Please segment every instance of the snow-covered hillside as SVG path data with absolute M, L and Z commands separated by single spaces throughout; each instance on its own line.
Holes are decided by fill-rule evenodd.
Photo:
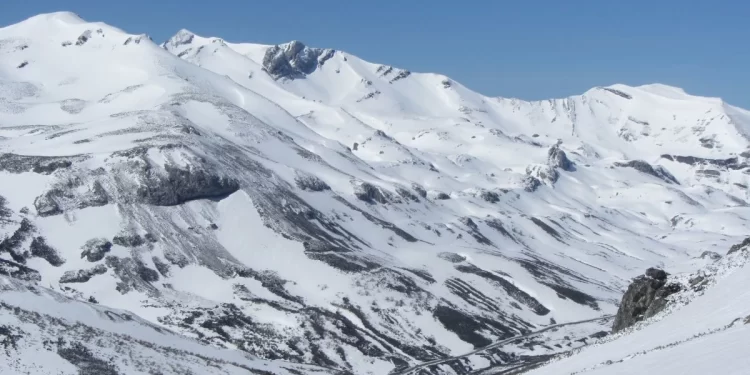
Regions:
M 679 89 L 661 85 L 596 87 L 579 96 L 535 102 L 483 96 L 446 77 L 370 63 L 341 51 L 308 47 L 298 41 L 276 46 L 230 43 L 181 31 L 162 45 L 101 23 L 89 23 L 68 12 L 37 16 L 0 30 L 0 257 L 5 272 L 46 288 L 44 296 L 59 295 L 133 313 L 153 326 L 179 333 L 204 345 L 238 350 L 266 360 L 306 363 L 356 374 L 383 374 L 466 353 L 496 342 L 539 331 L 552 324 L 588 320 L 543 349 L 547 356 L 577 347 L 602 330 L 601 317 L 612 315 L 629 280 L 651 265 L 687 271 L 709 264 L 698 255 L 739 242 L 748 232 L 748 189 L 750 113 L 713 98 L 694 97 Z M 520 357 L 537 354 L 528 342 L 511 351 Z M 0 300 L 13 307 L 23 299 L 3 294 Z

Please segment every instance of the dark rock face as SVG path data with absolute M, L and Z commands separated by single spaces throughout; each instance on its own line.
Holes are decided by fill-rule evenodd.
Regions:
M 7 275 L 21 280 L 28 281 L 41 281 L 41 276 L 38 271 L 35 270 L 18 263 L 2 259 L 0 259 L 0 274 Z
M 44 259 L 53 266 L 58 267 L 65 263 L 65 259 L 63 259 L 55 249 L 46 244 L 44 237 L 35 237 L 32 241 L 30 247 L 31 252 L 32 256 L 38 257 Z
M 101 238 L 95 238 L 97 239 L 92 239 L 86 242 L 82 248 L 81 258 L 85 257 L 88 261 L 92 262 L 96 262 L 102 260 L 106 254 L 110 251 L 113 244 L 105 239 Z
M 139 187 L 137 193 L 138 200 L 144 203 L 159 206 L 173 206 L 197 199 L 220 198 L 231 194 L 239 190 L 239 181 L 216 175 L 202 169 L 194 169 L 188 170 L 165 166 L 166 176 L 149 173 L 144 184 Z
M 70 347 L 64 348 L 59 348 L 57 352 L 58 355 L 74 365 L 79 369 L 79 374 L 84 375 L 91 375 L 95 374 L 102 375 L 117 375 L 120 373 L 115 366 L 102 359 L 95 357 L 91 351 L 81 343 L 75 342 Z
M 722 257 L 721 255 L 715 252 L 711 251 L 704 251 L 700 256 L 700 258 L 704 259 L 708 259 L 707 258 L 715 261 L 721 259 Z
M 727 254 L 728 255 L 747 248 L 750 244 L 750 237 L 748 237 L 740 243 L 738 244 L 733 245 L 730 249 Z
M 322 180 L 316 176 L 311 175 L 307 174 L 298 174 L 295 178 L 295 183 L 300 189 L 308 191 L 319 192 L 329 190 L 332 188 Z
M 375 202 L 383 204 L 388 203 L 389 199 L 388 193 L 385 193 L 380 189 L 369 183 L 364 182 L 356 186 L 354 193 L 357 198 L 367 203 L 374 204 Z
M 633 325 L 638 322 L 651 317 L 663 310 L 667 304 L 666 297 L 675 293 L 679 292 L 681 288 L 679 284 L 667 284 L 668 275 L 665 271 L 653 268 L 649 268 L 645 274 L 634 279 L 624 295 L 613 324 L 613 332 L 617 332 Z
M 412 186 L 412 188 L 420 197 L 425 198 L 427 197 L 427 191 L 421 186 L 415 183 L 413 183 Z
M 531 176 L 526 176 L 522 183 L 523 187 L 526 192 L 533 192 L 537 190 L 541 185 L 542 184 L 540 180 L 535 177 Z
M 33 204 L 37 211 L 38 215 L 43 217 L 57 215 L 63 212 L 58 203 L 56 198 L 60 196 L 63 193 L 57 189 L 53 189 L 40 196 L 35 199 Z
M 695 166 L 698 165 L 710 165 L 732 169 L 741 169 L 749 166 L 745 163 L 740 163 L 738 158 L 734 157 L 725 159 L 712 159 L 689 156 L 684 156 L 664 154 L 660 157 L 668 160 Z
M 332 58 L 335 52 L 334 50 L 313 48 L 306 47 L 302 42 L 297 41 L 293 41 L 284 45 L 277 45 L 272 47 L 267 50 L 262 63 L 264 70 L 270 75 L 276 79 L 282 78 L 291 79 L 303 78 L 307 75 L 315 71 L 318 67 L 323 65 L 328 59 Z
M 559 168 L 563 170 L 568 171 L 572 170 L 572 163 L 567 157 L 566 153 L 560 148 L 559 144 L 557 144 L 548 149 L 548 165 L 553 168 Z
M 19 226 L 10 237 L 6 238 L 0 242 L 0 253 L 6 252 L 10 254 L 14 261 L 21 263 L 25 263 L 25 259 L 27 256 L 22 248 L 22 244 L 31 237 L 34 230 L 34 227 L 28 219 L 23 218 Z
M 484 200 L 490 203 L 497 203 L 500 199 L 499 200 L 499 195 L 495 192 L 484 190 L 480 193 L 480 197 Z
M 80 156 L 62 157 L 37 156 L 29 155 L 22 155 L 6 153 L 0 155 L 0 170 L 7 171 L 13 173 L 21 173 L 31 171 L 36 173 L 49 175 L 59 169 L 65 169 L 70 167 L 73 161 L 81 160 L 85 157 Z
M 648 174 L 658 178 L 666 182 L 670 183 L 679 184 L 675 177 L 670 173 L 662 166 L 653 166 L 646 162 L 642 160 L 633 160 L 625 162 L 615 162 L 614 165 L 618 167 L 629 167 L 637 170 L 640 172 Z
M 117 245 L 125 247 L 137 247 L 145 244 L 146 243 L 145 239 L 141 236 L 137 234 L 130 235 L 119 235 L 114 237 L 112 242 Z
M 63 274 L 59 281 L 61 283 L 83 283 L 89 281 L 93 277 L 97 275 L 103 274 L 107 272 L 107 267 L 102 264 L 100 264 L 90 269 L 74 271 L 68 271 Z

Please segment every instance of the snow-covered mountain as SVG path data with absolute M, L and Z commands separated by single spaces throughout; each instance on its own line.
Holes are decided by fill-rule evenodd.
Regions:
M 295 371 L 383 374 L 466 353 L 496 342 L 537 332 L 553 324 L 587 320 L 553 341 L 526 341 L 504 351 L 503 363 L 546 357 L 586 344 L 585 338 L 606 331 L 629 280 L 653 265 L 687 273 L 712 262 L 699 256 L 706 250 L 722 251 L 747 236 L 750 113 L 713 98 L 697 97 L 664 85 L 598 87 L 568 98 L 534 102 L 482 96 L 447 77 L 369 63 L 345 52 L 308 47 L 296 41 L 280 45 L 234 44 L 182 30 L 162 45 L 101 23 L 89 23 L 70 13 L 43 14 L 0 30 L 0 243 L 4 287 L 0 299 L 5 307 L 44 312 L 44 319 L 60 319 L 127 336 L 131 329 L 171 332 L 133 348 L 201 345 L 212 358 L 242 358 L 279 369 L 290 362 L 310 364 Z M 36 330 L 12 318 L 6 324 L 16 337 L 19 362 L 30 349 L 78 365 L 48 344 L 61 329 Z M 137 315 L 136 323 L 115 326 L 99 318 L 108 310 Z M 111 362 L 122 373 L 149 373 L 134 362 Z M 94 335 L 80 335 L 75 344 L 91 352 L 98 345 Z M 493 366 L 497 359 L 489 355 L 473 368 Z M 50 367 L 47 372 L 75 373 L 74 367 Z M 172 373 L 167 362 L 158 371 Z

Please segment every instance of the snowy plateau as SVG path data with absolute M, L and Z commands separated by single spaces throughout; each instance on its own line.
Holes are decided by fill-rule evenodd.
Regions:
M 569 98 L 533 101 L 482 96 L 448 77 L 370 63 L 342 51 L 310 47 L 298 41 L 278 45 L 236 44 L 182 30 L 163 44 L 64 12 L 36 16 L 0 30 L 0 374 L 260 374 L 308 375 L 317 374 L 750 374 L 750 280 L 749 257 L 750 113 L 715 98 L 698 97 L 665 85 L 597 87 Z M 624 294 L 637 297 L 639 284 L 652 300 L 633 300 L 633 321 L 612 332 Z M 666 270 L 670 275 L 640 276 L 651 267 Z

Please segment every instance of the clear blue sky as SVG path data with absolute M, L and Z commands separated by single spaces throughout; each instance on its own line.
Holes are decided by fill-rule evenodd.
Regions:
M 233 42 L 241 41 L 274 44 L 296 39 L 312 46 L 339 49 L 373 62 L 393 65 L 415 71 L 439 72 L 447 75 L 484 94 L 529 99 L 541 99 L 578 94 L 593 86 L 623 83 L 634 85 L 657 82 L 682 87 L 692 94 L 722 97 L 730 103 L 750 109 L 750 2 L 741 0 L 685 1 L 653 0 L 608 1 L 572 0 L 502 1 L 498 0 L 350 1 L 159 0 L 0 0 L 0 24 L 7 25 L 39 13 L 66 10 L 73 11 L 88 21 L 103 21 L 132 33 L 147 33 L 160 43 L 183 27 L 203 36 L 218 36 Z

